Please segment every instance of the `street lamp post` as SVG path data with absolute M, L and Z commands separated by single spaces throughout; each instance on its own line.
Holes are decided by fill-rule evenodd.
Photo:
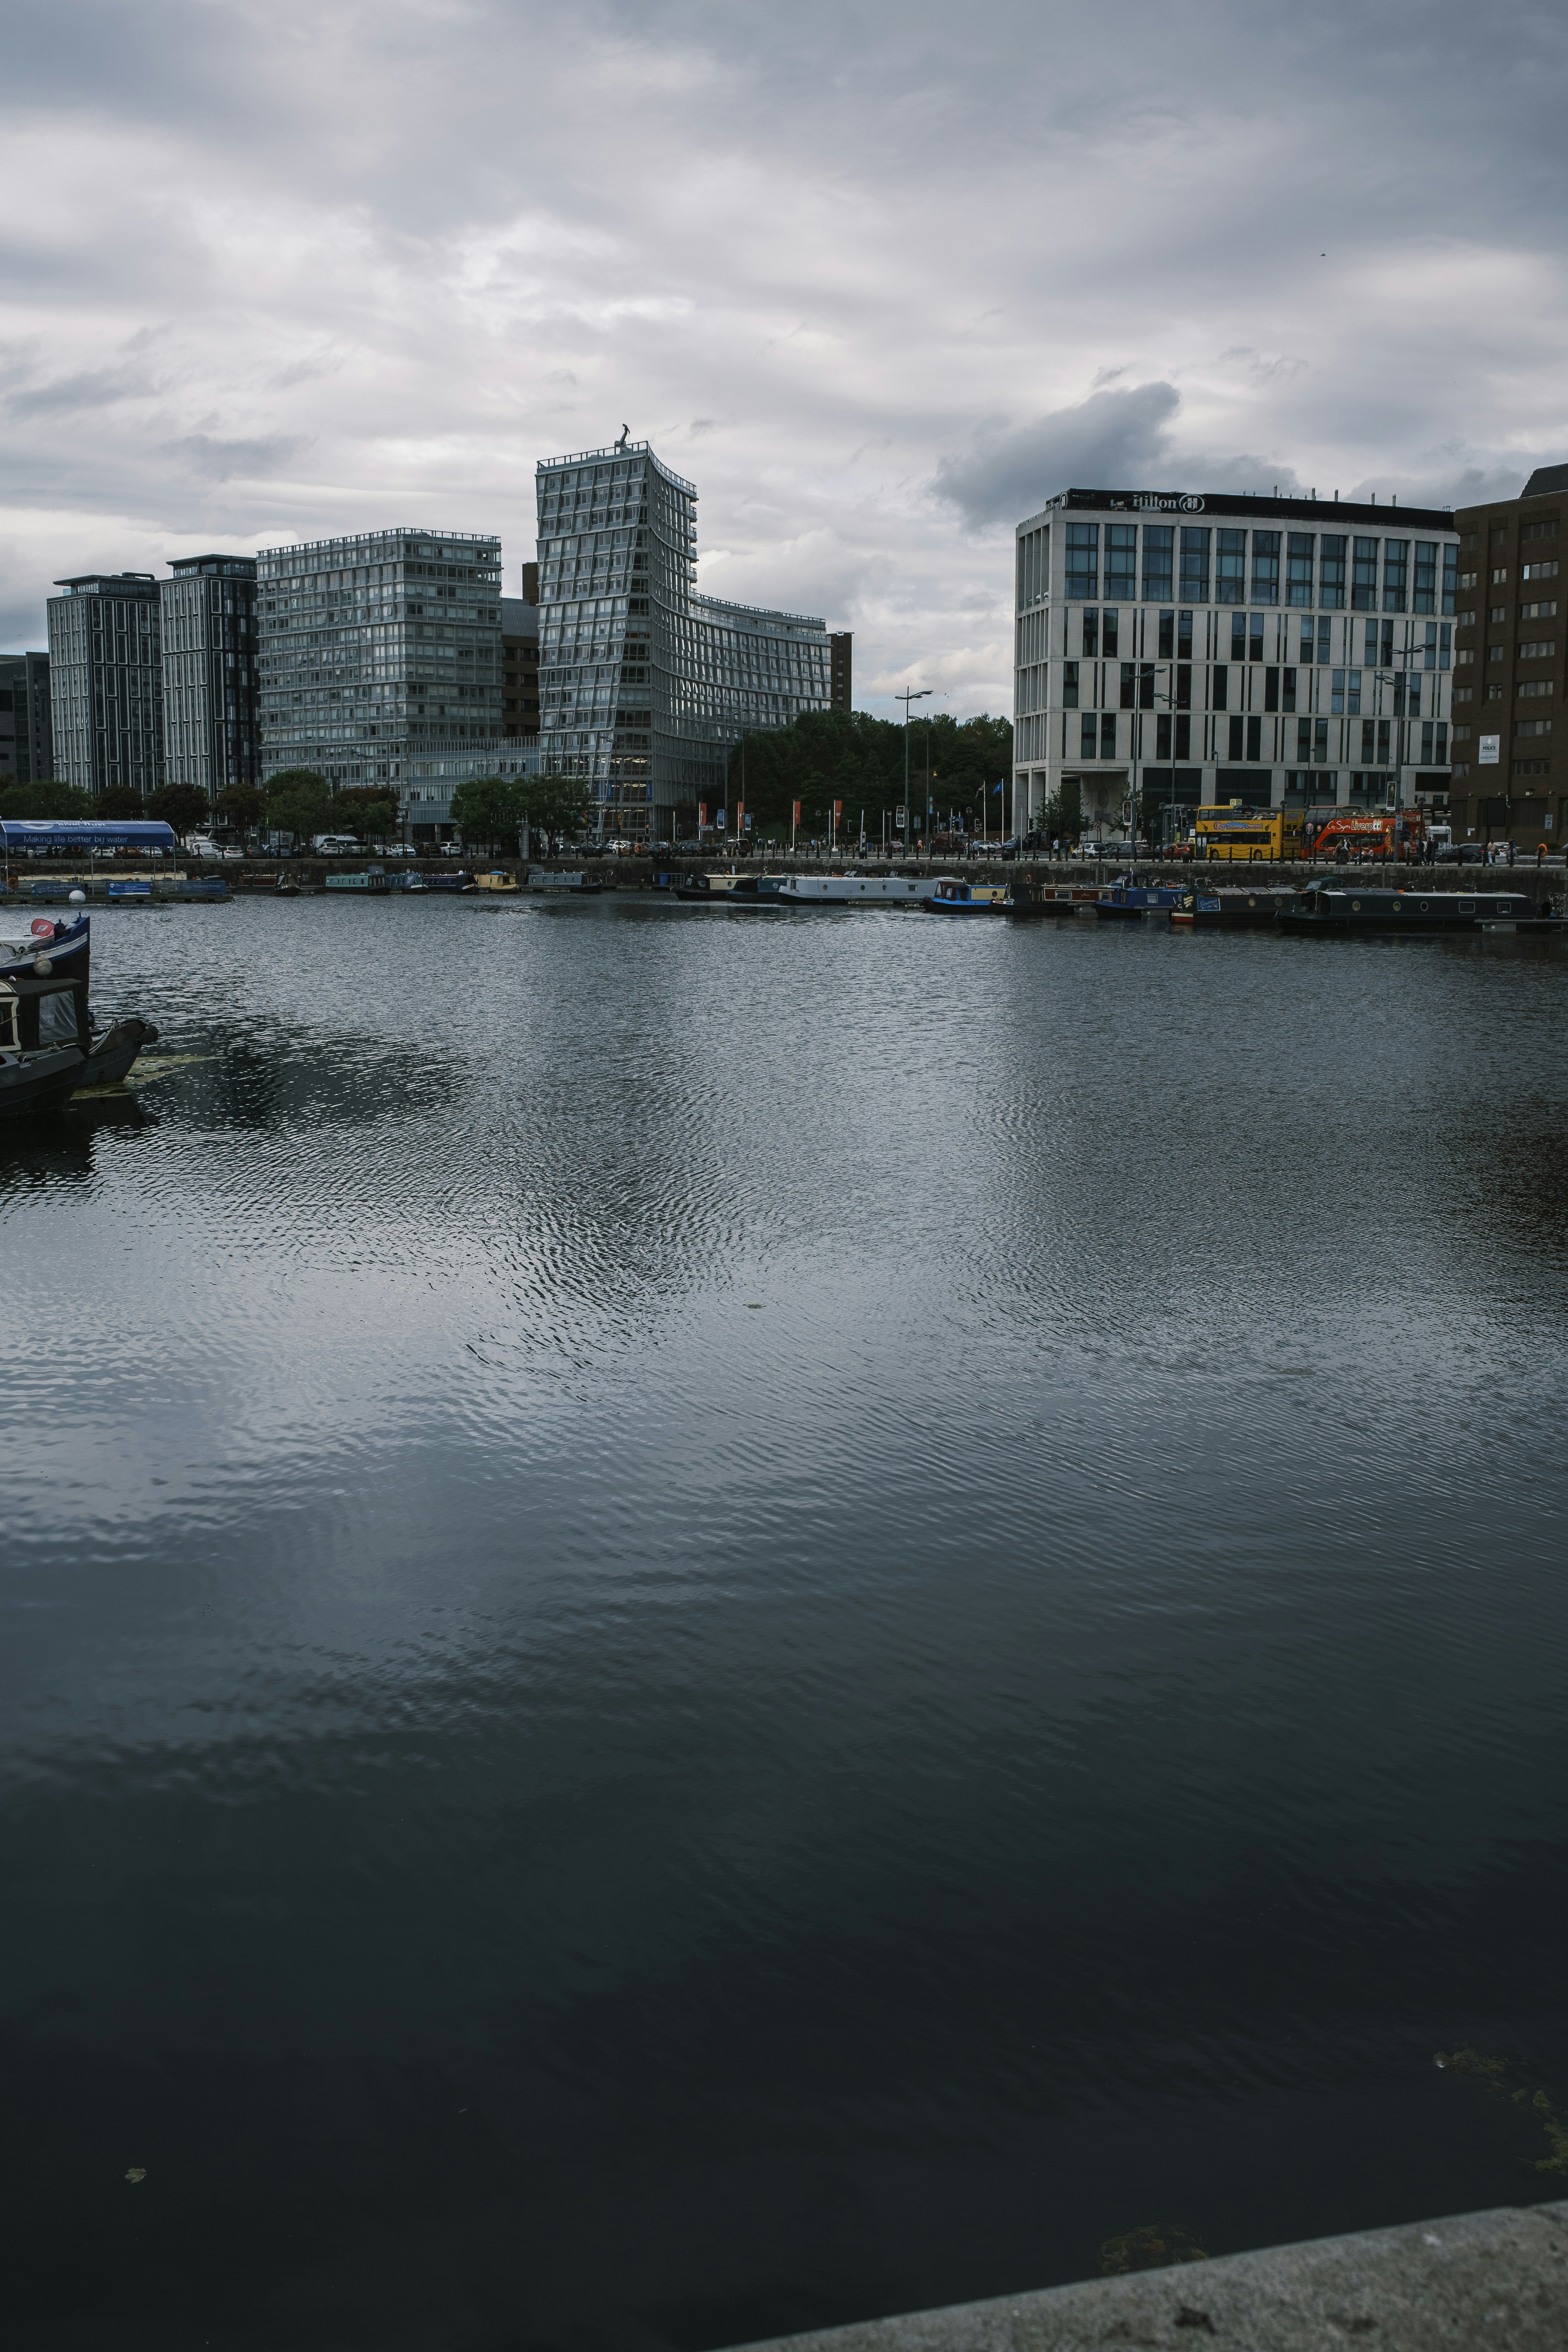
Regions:
M 927 698 L 933 693 L 934 689 L 906 690 L 893 698 L 904 701 L 906 708 L 904 760 L 904 782 L 906 822 L 906 850 L 912 852 L 913 835 L 912 814 L 910 800 L 909 738 L 910 706 L 914 699 Z

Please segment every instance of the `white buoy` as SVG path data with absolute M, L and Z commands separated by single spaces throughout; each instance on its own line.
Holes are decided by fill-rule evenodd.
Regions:
M 68 903 L 74 904 L 82 904 L 86 902 L 86 893 L 78 888 L 70 891 Z

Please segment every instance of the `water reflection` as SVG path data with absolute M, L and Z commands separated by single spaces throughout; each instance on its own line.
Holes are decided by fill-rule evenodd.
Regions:
M 748 922 L 660 908 L 296 904 L 103 927 L 118 988 L 158 1019 L 171 1066 L 117 1116 L 7 1144 L 0 1181 L 10 1301 L 29 1333 L 26 1445 L 5 1474 L 4 1863 L 16 1924 L 0 1954 L 20 2164 L 11 2187 L 30 2341 L 192 2341 L 686 2347 L 1085 2274 L 1157 2221 L 1212 2250 L 1533 2195 L 1539 2136 L 1501 2100 L 1460 2113 L 1434 2049 L 1520 2053 L 1552 2087 L 1568 2080 L 1561 1975 L 1565 1804 L 1560 1521 L 1562 972 L 1430 952 L 858 917 Z

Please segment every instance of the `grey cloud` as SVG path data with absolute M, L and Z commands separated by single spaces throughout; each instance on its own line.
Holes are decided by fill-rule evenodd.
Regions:
M 1180 395 L 1170 383 L 1157 382 L 1129 389 L 1098 391 L 1077 405 L 1054 411 L 1029 425 L 1014 429 L 994 425 L 980 428 L 970 454 L 942 459 L 932 486 L 938 497 L 954 505 L 971 526 L 1019 520 L 1069 486 L 1153 488 L 1151 468 L 1171 466 L 1171 425 L 1180 406 Z
M 189 470 L 214 482 L 235 478 L 259 479 L 277 474 L 310 444 L 307 436 L 279 435 L 255 438 L 223 439 L 199 433 L 162 444 L 163 455 L 182 460 Z
M 110 407 L 124 401 L 146 397 L 157 389 L 143 371 L 103 369 L 88 371 L 7 395 L 6 405 L 14 415 L 23 417 Z

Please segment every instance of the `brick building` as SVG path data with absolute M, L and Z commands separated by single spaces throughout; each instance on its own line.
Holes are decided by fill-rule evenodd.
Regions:
M 1557 849 L 1568 832 L 1568 757 L 1556 723 L 1568 686 L 1562 598 L 1560 514 L 1568 499 L 1568 465 L 1537 469 L 1519 498 L 1461 509 L 1454 519 L 1459 532 L 1458 594 L 1457 599 L 1451 813 L 1457 838 L 1508 839 L 1530 850 L 1542 841 Z

